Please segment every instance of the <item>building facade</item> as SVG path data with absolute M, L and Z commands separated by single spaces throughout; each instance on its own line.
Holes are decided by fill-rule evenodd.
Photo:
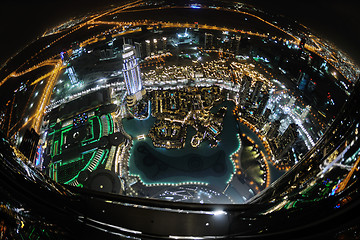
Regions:
M 127 44 L 123 44 L 123 71 L 124 79 L 128 97 L 127 98 L 127 102 L 129 106 L 133 106 L 136 102 L 136 101 L 141 100 L 144 94 L 145 94 L 145 90 L 143 89 L 140 70 L 137 59 L 135 55 L 135 48 L 131 45 Z

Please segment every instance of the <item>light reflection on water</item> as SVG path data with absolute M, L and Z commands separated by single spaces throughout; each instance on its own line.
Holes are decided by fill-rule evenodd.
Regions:
M 211 185 L 216 185 L 220 187 L 224 187 L 234 171 L 234 168 L 230 156 L 239 146 L 239 141 L 237 137 L 238 129 L 238 125 L 235 118 L 232 113 L 234 106 L 233 102 L 225 101 L 212 108 L 211 112 L 216 112 L 220 107 L 227 106 L 227 111 L 223 124 L 223 129 L 220 135 L 221 141 L 217 147 L 213 148 L 210 147 L 208 141 L 202 142 L 198 148 L 193 148 L 190 144 L 190 139 L 197 132 L 191 127 L 187 127 L 187 135 L 184 149 L 175 149 L 155 148 L 150 138 L 143 140 L 134 140 L 129 163 L 129 169 L 132 175 L 139 175 L 143 182 L 149 184 L 164 183 L 178 183 L 192 181 L 207 183 Z M 150 117 L 146 120 L 124 119 L 123 124 L 125 131 L 134 138 L 141 134 L 147 134 L 155 121 L 155 117 Z M 149 161 L 149 157 L 145 158 L 147 154 L 139 152 L 138 149 L 146 149 L 153 159 Z M 161 169 L 164 169 L 163 174 L 161 174 Z M 154 173 L 158 170 L 159 174 Z M 152 166 L 149 162 L 153 162 Z

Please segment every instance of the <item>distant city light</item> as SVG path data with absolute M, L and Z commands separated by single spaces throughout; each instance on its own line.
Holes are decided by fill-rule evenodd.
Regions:
M 76 165 L 78 170 L 95 171 L 99 169 L 111 170 L 123 181 L 125 194 L 132 196 L 142 195 L 140 186 L 150 187 L 177 188 L 163 195 L 163 199 L 175 201 L 179 188 L 191 186 L 212 187 L 214 183 L 225 185 L 218 188 L 233 203 L 245 202 L 268 186 L 274 179 L 269 177 L 279 175 L 288 170 L 304 156 L 304 152 L 311 148 L 327 129 L 329 121 L 340 101 L 336 94 L 329 95 L 325 103 L 317 94 L 323 77 L 343 90 L 353 88 L 353 70 L 339 57 L 337 52 L 314 36 L 306 36 L 307 44 L 298 51 L 300 38 L 298 32 L 276 26 L 276 21 L 266 22 L 255 11 L 240 18 L 246 21 L 250 15 L 252 24 L 270 25 L 269 29 L 256 28 L 249 30 L 240 24 L 238 28 L 216 21 L 209 25 L 201 19 L 201 25 L 197 22 L 158 21 L 145 19 L 130 21 L 117 20 L 117 13 L 99 18 L 84 18 L 80 26 L 92 31 L 78 31 L 75 24 L 65 31 L 61 28 L 53 33 L 58 39 L 52 43 L 46 42 L 42 49 L 16 70 L 8 74 L 5 80 L 17 78 L 27 80 L 13 91 L 15 95 L 8 103 L 11 108 L 0 116 L 12 116 L 5 127 L 15 140 L 22 139 L 20 128 L 35 128 L 41 135 L 36 163 L 41 166 L 45 158 L 52 179 L 72 186 L 84 187 L 78 172 L 68 177 L 61 176 L 65 168 Z M 225 178 L 218 181 L 217 176 L 208 180 L 194 173 L 212 161 L 211 154 L 226 145 L 228 139 L 234 140 L 232 134 L 236 134 L 239 145 L 233 153 L 226 152 L 225 157 L 233 165 L 223 170 Z M 159 161 L 162 153 L 178 164 L 195 169 L 191 178 L 185 174 L 161 179 L 162 172 L 173 167 L 164 160 Z M 159 165 L 159 178 L 147 179 L 142 169 L 131 170 L 143 150 L 148 153 L 144 162 L 155 169 Z M 220 135 L 225 119 L 220 104 L 226 104 L 226 118 L 235 122 L 233 131 L 227 131 L 230 137 Z M 250 176 L 243 165 L 244 150 L 251 160 L 256 159 L 256 176 Z M 246 195 L 232 196 L 236 185 L 245 176 Z M 86 149 L 85 153 L 77 153 L 74 158 L 66 159 L 75 144 L 78 149 Z M 215 216 L 227 215 L 226 211 L 220 209 L 204 213 Z M 203 8 L 200 4 L 185 5 L 185 11 L 198 12 L 190 10 Z M 195 195 L 201 203 L 206 203 L 204 190 Z M 19 92 L 30 98 L 26 104 L 18 104 L 23 97 Z M 294 134 L 288 138 L 285 133 L 291 124 Z M 72 44 L 67 50 L 59 46 L 62 42 Z M 313 96 L 318 108 L 311 108 L 311 102 Z M 75 41 L 77 32 L 82 33 L 80 41 Z M 56 42 L 55 54 L 48 52 Z M 215 165 L 212 169 L 221 172 L 223 168 Z M 21 111 L 21 121 L 13 117 Z M 148 157 L 158 151 L 158 159 Z M 125 127 L 125 122 L 132 122 L 135 126 Z M 278 31 L 289 37 L 276 36 Z M 20 109 L 23 105 L 27 106 L 27 112 Z M 305 63 L 298 67 L 297 60 Z M 310 67 L 300 69 L 304 64 Z M 202 149 L 191 155 L 197 148 Z M 279 149 L 287 153 L 281 155 Z M 186 195 L 182 200 L 190 200 Z M 301 82 L 305 87 L 299 88 Z
M 222 210 L 217 210 L 212 212 L 211 211 L 212 215 L 216 216 L 227 215 L 227 212 L 226 212 Z

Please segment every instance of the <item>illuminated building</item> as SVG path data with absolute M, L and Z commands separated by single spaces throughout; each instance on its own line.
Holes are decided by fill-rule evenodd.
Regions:
M 69 67 L 67 70 L 68 76 L 71 82 L 71 84 L 77 84 L 78 82 L 78 78 L 76 74 L 73 66 Z
M 34 158 L 36 151 L 38 142 L 40 137 L 33 128 L 31 130 L 27 129 L 26 130 L 19 147 L 19 149 L 29 160 Z
M 277 137 L 279 130 L 281 124 L 279 120 L 277 120 L 271 123 L 269 131 L 267 132 L 267 136 L 269 139 L 273 139 Z
M 298 79 L 297 83 L 298 85 L 298 89 L 302 91 L 304 91 L 306 89 L 309 82 L 310 77 L 309 76 L 309 75 L 304 72 L 301 72 Z
M 166 52 L 167 48 L 167 37 L 162 37 L 161 40 L 161 50 L 163 53 Z
M 128 96 L 127 97 L 127 102 L 128 106 L 132 106 L 137 102 L 135 101 L 141 100 L 143 96 L 145 93 L 145 89 L 143 89 L 140 70 L 137 60 L 135 56 L 135 48 L 132 46 L 128 44 L 124 44 L 123 49 L 123 71 L 124 79 Z
M 241 40 L 241 36 L 237 36 L 239 35 L 235 36 L 235 43 L 233 45 L 234 52 L 236 55 L 239 54 Z
M 296 100 L 296 98 L 292 96 L 291 95 L 289 102 L 285 105 L 289 108 L 292 108 Z
M 300 116 L 301 121 L 305 121 L 305 120 L 309 113 L 311 108 L 312 107 L 308 105 L 307 107 L 306 105 L 306 107 L 303 111 Z
M 213 34 L 209 33 L 205 33 L 205 49 L 212 49 L 213 47 L 213 38 L 214 38 Z
M 266 106 L 269 98 L 269 94 L 265 94 L 262 98 L 259 105 L 257 110 L 256 113 L 258 117 L 258 124 L 259 128 L 262 128 L 268 119 L 271 113 L 271 110 L 269 109 L 264 110 Z
M 138 42 L 134 42 L 135 50 L 135 56 L 138 60 L 145 57 L 146 56 L 146 52 L 145 54 L 144 51 L 145 53 L 144 48 L 142 44 Z
M 251 99 L 250 100 L 252 104 L 253 102 L 253 104 L 257 102 L 261 89 L 263 85 L 263 82 L 261 81 L 256 81 L 254 89 L 251 95 Z
M 284 155 L 293 144 L 295 142 L 298 135 L 297 131 L 297 127 L 295 123 L 291 123 L 282 135 L 276 138 L 275 141 L 276 146 L 275 153 L 276 158 L 280 158 Z
M 240 91 L 241 95 L 240 96 L 241 100 L 240 101 L 241 105 L 244 105 L 246 102 L 249 95 L 249 92 L 251 84 L 252 79 L 248 76 L 247 75 L 242 78 L 242 79 Z
M 146 56 L 149 57 L 151 56 L 151 51 L 152 53 L 151 48 L 151 41 L 147 39 L 146 41 L 145 39 L 145 44 Z
M 69 59 L 69 56 L 67 52 L 61 52 L 60 55 L 61 60 L 62 60 L 64 65 L 66 65 L 66 63 Z
M 158 41 L 155 37 L 153 40 L 154 55 L 155 54 L 159 53 L 158 52 Z
M 114 59 L 118 56 L 117 55 L 113 49 L 109 48 L 105 49 L 100 50 L 100 59 L 98 60 L 102 61 Z
M 264 94 L 264 95 L 261 100 L 258 107 L 257 112 L 258 115 L 262 115 L 264 113 L 266 105 L 267 105 L 269 98 L 269 94 Z M 267 117 L 269 117 L 268 115 Z
M 193 37 L 191 33 L 189 33 L 187 28 L 184 29 L 186 30 L 182 33 L 177 33 L 177 43 L 175 44 L 180 45 L 191 44 L 193 40 Z
M 135 50 L 133 46 L 126 44 L 123 47 L 123 70 L 124 78 L 128 95 L 133 95 L 138 92 L 141 91 L 142 87 L 141 76 L 139 67 L 137 61 L 135 57 Z
M 263 128 L 265 125 L 268 119 L 271 114 L 271 110 L 270 109 L 266 109 L 264 113 L 263 114 L 259 116 L 259 119 L 258 124 L 259 128 Z

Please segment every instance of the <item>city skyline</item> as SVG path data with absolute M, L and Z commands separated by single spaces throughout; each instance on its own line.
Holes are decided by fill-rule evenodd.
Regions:
M 0 32 L 8 35 L 9 38 L 3 39 L 4 43 L 0 48 L 4 56 L 0 60 L 0 66 L 10 57 L 11 57 L 23 47 L 30 43 L 30 41 L 42 35 L 45 31 L 62 23 L 69 19 L 85 13 L 90 10 L 107 8 L 112 4 L 118 4 L 118 1 L 112 0 L 108 0 L 100 4 L 98 1 L 87 1 L 84 9 L 84 1 L 72 2 L 64 2 L 60 6 L 59 4 L 42 1 L 37 1 L 33 3 L 24 3 L 27 7 L 19 8 L 17 3 L 6 2 L 2 10 L 9 9 L 1 14 L 1 19 L 8 22 Z M 357 7 L 360 3 L 317 1 L 312 3 L 312 5 L 304 4 L 299 4 L 295 7 L 282 0 L 263 2 L 244 1 L 245 4 L 250 4 L 262 8 L 275 14 L 279 14 L 297 21 L 314 30 L 342 49 L 359 65 L 360 53 L 356 39 L 359 38 L 359 31 L 356 31 L 357 22 L 359 22 L 359 16 L 356 11 Z M 59 10 L 60 15 L 54 14 L 52 10 L 59 7 L 64 10 Z M 347 32 L 352 32 L 353 37 L 349 38 L 345 37 Z M 44 25 L 42 14 L 47 20 Z M 71 5 L 72 9 L 66 9 Z M 23 27 L 22 31 L 17 31 Z M 329 20 L 332 23 L 328 24 Z

